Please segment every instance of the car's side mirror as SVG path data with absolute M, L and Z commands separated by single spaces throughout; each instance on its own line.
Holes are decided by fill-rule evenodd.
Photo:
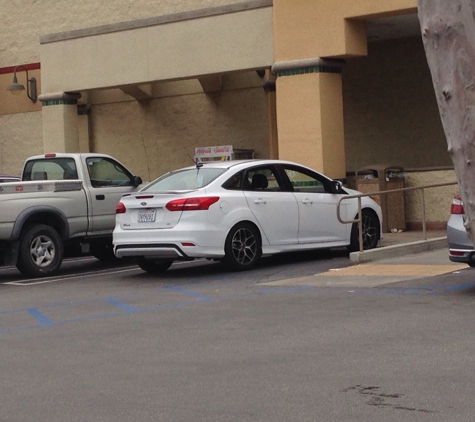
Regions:
M 141 178 L 142 177 L 136 176 L 134 176 L 133 183 L 134 187 L 136 187 L 142 184 L 143 182 Z
M 332 193 L 333 193 L 337 194 L 342 193 L 343 189 L 343 185 L 341 181 L 336 180 L 332 180 L 331 187 L 332 185 Z

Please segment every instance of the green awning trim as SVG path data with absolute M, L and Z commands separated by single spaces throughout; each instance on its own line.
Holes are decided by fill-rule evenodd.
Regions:
M 42 106 L 64 105 L 77 105 L 77 99 L 59 99 L 57 100 L 52 100 L 42 101 Z
M 277 77 L 285 76 L 289 76 L 306 74 L 313 73 L 342 73 L 342 68 L 335 66 L 314 66 L 310 67 L 298 69 L 285 70 L 277 72 Z

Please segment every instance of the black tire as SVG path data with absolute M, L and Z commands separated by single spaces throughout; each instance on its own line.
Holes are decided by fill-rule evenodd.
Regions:
M 136 257 L 136 262 L 139 267 L 143 270 L 150 273 L 157 274 L 164 272 L 172 265 L 173 261 L 171 260 L 164 260 L 152 258 L 149 259 L 144 257 Z
M 113 262 L 119 259 L 115 256 L 113 248 L 112 242 L 106 243 L 105 241 L 100 243 L 95 243 L 90 245 L 90 250 L 93 256 L 98 259 L 105 262 Z
M 225 253 L 224 264 L 231 269 L 235 271 L 242 271 L 251 269 L 256 266 L 262 254 L 262 247 L 260 233 L 252 224 L 242 222 L 238 224 L 231 229 L 226 239 L 225 246 Z
M 64 254 L 64 247 L 63 242 L 57 231 L 49 225 L 38 225 L 27 228 L 20 238 L 20 247 L 17 268 L 23 275 L 31 277 L 41 277 L 54 275 L 60 269 Z
M 375 212 L 371 210 L 365 209 L 362 212 L 363 238 L 363 250 L 367 250 L 371 249 L 376 248 L 380 238 L 380 223 L 378 218 Z M 351 233 L 350 248 L 349 246 L 350 251 L 359 251 L 359 236 L 358 223 L 353 223 Z

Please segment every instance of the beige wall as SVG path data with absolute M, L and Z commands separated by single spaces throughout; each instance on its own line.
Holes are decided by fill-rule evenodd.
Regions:
M 43 152 L 43 139 L 42 135 L 43 131 L 41 106 L 41 102 L 34 103 L 26 96 L 26 90 L 18 95 L 13 95 L 5 89 L 13 80 L 13 73 L 8 73 L 4 74 L 0 74 L 0 173 L 6 174 L 19 175 L 25 159 L 34 154 L 38 154 Z M 38 92 L 41 88 L 41 81 L 40 70 L 30 70 L 28 73 L 28 78 L 36 77 L 37 81 L 37 86 Z M 17 71 L 17 77 L 18 83 L 23 84 L 26 88 L 26 73 L 23 71 Z
M 40 61 L 39 44 L 40 36 L 48 33 L 66 31 L 144 18 L 241 2 L 243 0 L 182 0 L 178 1 L 162 0 L 120 0 L 108 1 L 86 0 L 81 1 L 71 0 L 43 0 L 34 2 L 16 1 L 3 1 L 1 5 L 2 17 L 2 30 L 0 34 L 0 44 L 2 48 L 2 54 L 0 54 L 0 67 Z
M 228 8 L 224 8 L 221 14 L 204 17 L 197 13 L 180 15 L 164 22 L 160 20 L 155 24 L 148 19 L 134 22 L 127 26 L 121 25 L 112 26 L 105 31 L 101 28 L 90 28 L 84 31 L 47 35 L 41 38 L 41 52 L 43 87 L 44 93 L 60 91 L 77 91 L 166 80 L 182 79 L 204 75 L 270 67 L 273 63 L 272 7 L 261 7 L 254 9 L 247 9 L 228 12 Z
M 315 57 L 346 57 L 366 54 L 366 31 L 363 19 L 370 17 L 382 17 L 391 14 L 415 13 L 417 9 L 417 0 L 321 0 L 317 1 L 313 0 L 274 0 L 274 21 L 275 55 L 276 61 L 284 61 Z
M 29 112 L 20 114 L 0 115 L 0 173 L 15 175 L 20 175 L 24 161 L 29 156 L 43 153 L 42 144 L 42 116 L 41 112 Z
M 277 107 L 279 147 L 279 158 L 298 162 L 318 170 L 333 178 L 344 178 L 346 172 L 345 168 L 344 149 L 341 86 L 341 75 L 337 73 L 310 73 L 301 75 L 281 76 L 277 78 Z
M 254 71 L 246 74 L 226 75 L 223 79 L 223 91 L 210 96 L 203 94 L 198 82 L 189 81 L 159 84 L 154 90 L 156 94 L 160 93 L 162 97 L 142 103 L 135 101 L 124 101 L 119 103 L 107 102 L 121 96 L 120 92 L 95 94 L 90 116 L 93 136 L 91 142 L 94 151 L 112 154 L 127 165 L 145 180 L 150 180 L 167 171 L 192 163 L 195 147 L 232 144 L 236 148 L 255 149 L 256 158 L 267 158 L 269 154 L 269 134 L 266 105 L 266 94 L 262 86 L 262 81 Z
M 441 123 L 431 79 L 420 38 L 370 43 L 368 57 L 348 60 L 343 70 L 343 84 L 345 135 L 347 170 L 352 171 L 371 164 L 386 163 L 412 168 L 447 166 L 452 164 L 447 148 L 445 137 Z
M 369 44 L 367 57 L 349 58 L 343 70 L 343 86 L 346 170 L 351 171 L 371 163 L 389 162 L 407 167 L 444 166 L 451 164 L 448 154 L 421 42 L 417 38 Z M 145 133 L 145 145 L 152 150 L 161 136 L 174 149 L 173 136 L 189 148 L 208 140 L 205 144 L 231 143 L 238 147 L 252 147 L 262 157 L 267 156 L 269 131 L 262 81 L 254 74 L 225 74 L 225 91 L 213 98 L 204 94 L 197 80 L 151 85 L 154 100 L 140 104 L 119 90 L 91 91 L 89 96 L 93 107 L 91 115 L 92 146 L 96 151 L 115 153 L 116 139 L 120 139 L 118 152 L 124 162 L 139 163 L 144 156 L 140 153 L 131 156 L 124 146 L 141 142 Z M 89 0 L 83 2 L 43 0 L 28 5 L 28 13 L 15 2 L 7 2 L 1 6 L 6 18 L 0 36 L 0 43 L 4 48 L 0 57 L 0 67 L 39 61 L 39 37 L 48 34 L 200 9 L 208 7 L 240 3 L 240 0 L 185 0 L 178 2 L 165 1 L 123 0 L 101 3 Z M 274 9 L 279 8 L 279 18 L 276 22 L 276 61 L 319 55 L 353 56 L 366 53 L 366 48 L 361 48 L 365 32 L 360 19 L 415 11 L 416 0 L 321 0 L 299 0 L 300 20 L 296 20 L 296 3 L 288 0 L 274 0 Z M 3 171 L 18 172 L 15 160 L 19 162 L 33 153 L 42 152 L 42 122 L 39 102 L 35 106 L 25 97 L 15 100 L 2 87 L 11 82 L 12 75 L 0 75 L 0 125 Z M 6 158 L 6 151 L 24 143 L 31 147 L 18 149 L 14 159 Z M 149 174 L 153 174 L 162 164 L 154 158 Z M 1 117 L 1 113 L 28 112 L 16 117 Z M 32 71 L 30 76 L 35 74 L 41 86 L 41 71 Z M 88 72 L 92 75 L 97 69 L 93 62 Z M 19 142 L 5 148 L 11 138 Z M 141 173 L 145 173 L 145 166 L 137 163 Z M 135 118 L 123 123 L 129 114 Z M 107 80 L 105 84 L 115 84 L 115 80 Z M 58 72 L 64 71 L 58 62 Z
M 424 198 L 426 210 L 426 222 L 446 222 L 450 215 L 450 207 L 453 196 L 459 193 L 458 185 L 452 186 L 448 186 L 426 189 L 424 192 Z M 458 180 L 453 170 L 433 170 L 435 171 L 411 172 L 405 173 L 405 183 L 406 187 L 421 186 L 446 183 Z M 405 192 L 405 200 L 406 220 L 408 223 L 421 221 L 422 215 L 423 203 L 421 190 Z
M 17 95 L 13 94 L 10 92 L 6 91 L 7 86 L 13 83 L 13 73 L 7 73 L 3 74 L 0 74 L 0 115 L 13 113 L 28 112 L 41 111 L 41 102 L 37 100 L 35 104 L 27 97 L 26 90 Z M 28 79 L 35 78 L 37 82 L 37 92 L 41 93 L 41 71 L 38 69 L 28 71 Z M 21 68 L 19 68 L 16 74 L 18 83 L 27 86 L 27 77 L 25 71 Z
M 93 0 L 78 1 L 74 0 L 43 0 L 34 2 L 17 1 L 11 2 L 6 1 L 1 4 L 2 18 L 0 37 L 1 52 L 0 57 L 0 68 L 36 62 L 40 62 L 40 36 L 55 32 L 67 31 L 162 15 L 237 3 L 242 0 L 182 0 L 178 1 L 162 0 L 151 1 L 147 0 L 119 0 L 100 2 Z M 0 172 L 18 174 L 21 170 L 24 159 L 31 155 L 43 152 L 43 127 L 40 101 L 34 104 L 23 94 L 19 97 L 14 97 L 4 89 L 12 80 L 12 74 L 0 75 Z M 29 76 L 35 76 L 39 82 L 38 94 L 42 93 L 40 71 L 30 71 Z M 19 73 L 18 77 L 21 84 L 23 75 Z M 62 66 L 60 62 L 59 67 L 60 72 Z M 98 70 L 95 65 L 92 70 Z

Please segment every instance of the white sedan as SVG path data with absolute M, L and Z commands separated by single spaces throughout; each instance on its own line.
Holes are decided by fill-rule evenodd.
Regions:
M 341 182 L 333 180 L 307 167 L 291 162 L 279 160 L 247 160 L 243 161 L 217 161 L 201 163 L 165 174 L 138 191 L 122 198 L 116 208 L 116 224 L 113 235 L 114 252 L 117 257 L 135 257 L 139 266 L 145 271 L 156 273 L 167 270 L 175 260 L 191 260 L 197 258 L 205 258 L 222 261 L 235 270 L 246 270 L 254 267 L 262 255 L 302 250 L 330 248 L 346 246 L 351 250 L 359 250 L 358 224 L 341 224 L 337 217 L 337 204 L 343 196 L 359 193 L 342 187 Z M 369 197 L 362 197 L 363 243 L 365 249 L 375 248 L 381 236 L 381 207 Z M 343 220 L 356 219 L 358 212 L 357 199 L 342 201 L 340 215 Z

